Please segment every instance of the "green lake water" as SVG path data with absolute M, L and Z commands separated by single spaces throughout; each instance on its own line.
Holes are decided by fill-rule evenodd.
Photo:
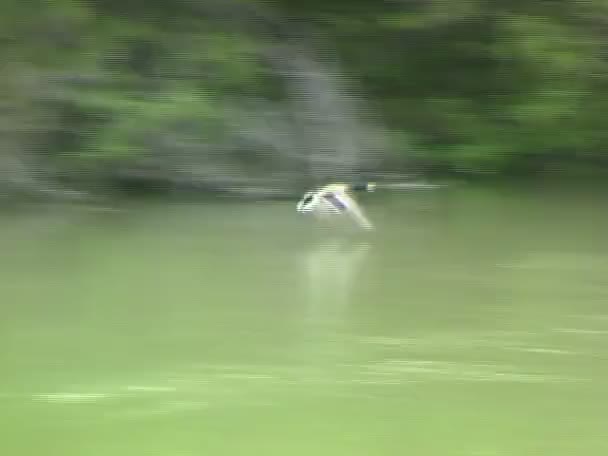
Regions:
M 0 456 L 199 456 L 208 455 L 449 456 L 608 455 L 608 206 L 601 190 L 536 187 L 524 188 L 458 188 L 448 191 L 365 195 L 364 204 L 377 229 L 371 234 L 316 228 L 309 219 L 295 212 L 295 202 L 247 202 L 225 201 L 140 205 L 127 211 L 101 213 L 51 209 L 0 215 Z

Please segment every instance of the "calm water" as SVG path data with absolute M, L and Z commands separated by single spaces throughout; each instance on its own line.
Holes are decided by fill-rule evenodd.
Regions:
M 444 193 L 395 193 L 366 197 L 366 208 L 379 229 L 370 235 L 317 230 L 295 212 L 295 203 L 249 203 L 223 202 L 146 207 L 123 213 L 54 212 L 1 216 L 0 240 L 2 285 L 0 291 L 0 454 L 10 456 L 269 455 L 478 455 L 608 455 L 608 404 L 605 397 L 608 384 L 608 211 L 602 192 L 535 188 L 482 190 L 467 188 Z

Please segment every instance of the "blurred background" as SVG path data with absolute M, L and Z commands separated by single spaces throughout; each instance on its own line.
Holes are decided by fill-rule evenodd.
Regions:
M 602 1 L 282 0 L 54 0 L 4 0 L 0 24 L 0 454 L 64 456 L 139 455 L 437 455 L 483 456 L 608 454 L 608 415 L 602 398 L 608 378 L 608 266 L 606 184 L 608 135 L 603 120 L 608 111 L 608 4 Z M 295 208 L 303 192 L 322 183 L 378 181 L 378 190 L 358 199 L 377 229 L 367 234 L 350 227 L 321 228 Z M 420 182 L 440 183 L 435 189 L 415 185 Z

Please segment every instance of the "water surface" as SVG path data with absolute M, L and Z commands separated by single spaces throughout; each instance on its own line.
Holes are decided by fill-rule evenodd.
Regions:
M 2 216 L 0 232 L 2 286 L 0 290 L 0 454 L 61 456 L 216 455 L 537 455 L 608 455 L 608 411 L 604 397 L 608 376 L 608 250 L 605 243 L 608 217 L 602 192 L 538 188 L 457 189 L 448 193 L 396 193 L 366 197 L 366 206 L 378 229 L 370 235 L 314 229 L 288 202 L 249 203 L 218 201 L 204 203 L 141 206 L 127 212 L 46 211 Z

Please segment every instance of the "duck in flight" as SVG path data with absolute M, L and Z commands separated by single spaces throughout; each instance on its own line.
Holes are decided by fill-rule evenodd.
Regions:
M 310 191 L 305 193 L 297 205 L 297 211 L 301 213 L 312 214 L 319 218 L 325 219 L 330 217 L 341 216 L 348 216 L 363 229 L 370 230 L 374 228 L 372 224 L 365 214 L 363 210 L 352 194 L 354 191 L 374 191 L 377 186 L 373 183 L 368 183 L 357 185 L 352 185 L 340 183 L 334 183 L 325 186 L 315 191 Z

